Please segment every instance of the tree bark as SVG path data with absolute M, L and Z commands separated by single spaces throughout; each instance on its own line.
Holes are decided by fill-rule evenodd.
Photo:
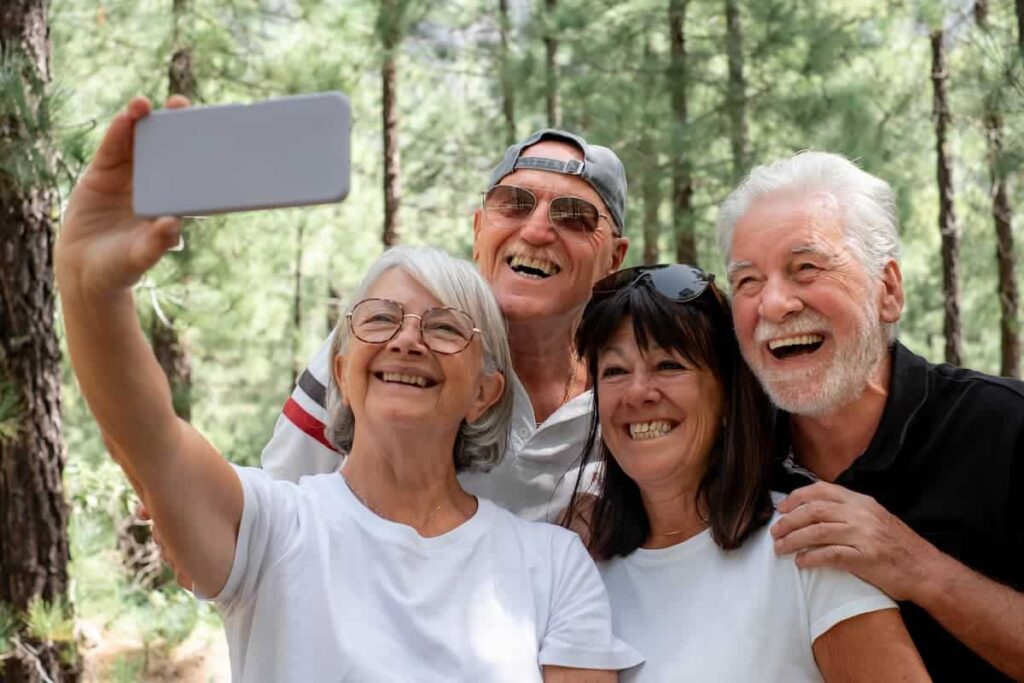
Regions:
M 502 104 L 506 135 L 506 144 L 511 145 L 517 141 L 515 118 L 515 99 L 513 77 L 511 69 L 510 34 L 510 23 L 508 5 L 508 0 L 499 0 L 500 61 Z
M 693 184 L 687 138 L 689 132 L 688 107 L 688 70 L 685 35 L 685 22 L 688 0 L 670 0 L 668 14 L 670 41 L 670 63 L 668 71 L 668 86 L 670 91 L 672 115 L 670 143 L 673 187 L 673 227 L 676 249 L 676 262 L 697 265 L 697 258 L 692 205 Z
M 1000 306 L 1001 360 L 1000 372 L 1003 376 L 1020 378 L 1020 343 L 1018 317 L 1019 295 L 1016 283 L 1016 270 L 1014 240 L 1012 229 L 1012 212 L 1009 199 L 1003 154 L 1003 124 L 1002 117 L 995 103 L 989 101 L 985 115 L 985 123 L 988 146 L 990 175 L 992 184 L 992 213 L 996 235 L 996 255 L 998 271 L 998 282 L 997 289 Z
M 167 322 L 154 313 L 151 321 L 150 338 L 154 353 L 169 382 L 176 414 L 187 422 L 191 419 L 191 404 L 192 384 L 190 355 L 175 325 L 175 316 L 167 312 Z M 187 0 L 174 0 L 172 5 L 173 15 L 174 50 L 168 66 L 168 95 L 182 95 L 193 101 L 197 100 L 198 89 L 193 67 L 192 49 L 182 43 L 181 25 L 185 19 L 187 10 Z M 190 250 L 186 247 L 177 257 L 186 281 L 189 273 Z M 186 230 L 193 222 L 186 220 L 185 225 Z
M 941 252 L 943 277 L 945 361 L 954 365 L 962 365 L 962 350 L 959 296 L 959 234 L 954 205 L 954 191 L 951 160 L 947 148 L 947 133 L 951 120 L 947 92 L 948 77 L 943 40 L 945 32 L 940 29 L 932 32 L 930 37 L 932 54 L 933 114 L 936 138 L 937 179 L 940 200 L 939 227 L 941 239 Z
M 647 265 L 657 264 L 660 260 L 660 250 L 659 241 L 660 233 L 659 212 L 661 200 L 660 173 L 658 166 L 658 151 L 655 137 L 659 129 L 656 115 L 649 108 L 645 108 L 639 150 L 644 166 L 641 172 L 641 191 L 643 206 L 643 263 Z M 642 94 L 648 98 L 656 98 L 662 85 L 657 75 L 656 59 L 649 39 L 644 46 L 644 73 L 651 75 Z
M 62 434 L 60 389 L 61 357 L 54 325 L 55 292 L 52 253 L 55 237 L 56 193 L 52 188 L 53 156 L 46 133 L 32 141 L 21 117 L 9 102 L 0 102 L 0 155 L 23 154 L 31 143 L 42 166 L 33 179 L 16 178 L 0 172 L 0 384 L 17 399 L 12 416 L 17 431 L 0 439 L 0 603 L 22 615 L 34 599 L 67 605 L 69 548 L 67 535 L 68 507 L 64 497 L 62 476 L 66 455 Z M 19 85 L 32 105 L 43 99 L 50 74 L 46 0 L 8 0 L 0 5 L 0 59 L 24 61 Z M 21 624 L 16 624 L 14 636 L 21 644 L 12 656 L 0 662 L 0 679 L 12 682 L 51 680 L 77 680 L 81 670 L 74 642 L 53 642 L 32 637 Z
M 378 22 L 384 55 L 381 69 L 384 164 L 383 190 L 384 194 L 384 222 L 382 240 L 385 248 L 398 244 L 400 224 L 399 215 L 401 200 L 400 171 L 400 155 L 398 139 L 397 78 L 396 52 L 400 41 L 401 32 L 398 24 L 400 16 L 395 5 L 395 0 L 382 0 Z
M 301 347 L 303 314 L 302 283 L 303 277 L 302 264 L 304 249 L 305 220 L 299 220 L 297 227 L 294 261 L 293 278 L 293 310 L 292 321 L 293 325 L 292 332 L 293 345 L 292 352 L 292 385 L 294 386 L 304 366 L 305 359 L 300 356 Z
M 732 156 L 732 183 L 737 184 L 748 170 L 747 148 L 746 97 L 746 86 L 744 72 L 742 29 L 738 0 L 725 0 L 726 32 L 726 48 L 728 60 L 727 110 L 730 122 L 730 144 Z
M 997 293 L 1000 306 L 1000 322 L 1001 354 L 1000 373 L 1004 376 L 1020 378 L 1020 343 L 1018 318 L 1019 296 L 1016 280 L 1016 266 L 1014 240 L 1012 230 L 1012 213 L 1007 186 L 1006 160 L 1003 155 L 1003 119 L 998 87 L 985 98 L 984 123 L 986 137 L 988 161 L 991 183 L 992 214 L 996 237 L 996 254 L 998 278 Z M 977 0 L 974 9 L 976 23 L 981 30 L 988 32 L 988 0 Z M 1023 0 L 1018 0 L 1019 8 Z
M 1017 22 L 1017 44 L 1019 53 L 1024 54 L 1024 0 L 1016 0 L 1015 5 L 1015 11 Z
M 545 32 L 544 40 L 546 52 L 546 99 L 548 126 L 556 128 L 561 128 L 561 105 L 559 91 L 560 74 L 557 60 L 558 40 L 556 34 L 555 15 L 557 11 L 558 0 L 545 0 L 546 11 Z

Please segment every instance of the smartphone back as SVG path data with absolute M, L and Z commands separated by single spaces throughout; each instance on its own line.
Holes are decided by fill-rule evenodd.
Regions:
M 274 99 L 247 105 L 228 105 L 155 111 L 135 125 L 133 207 L 137 216 L 179 215 L 190 216 L 341 201 L 348 194 L 350 161 L 350 106 L 346 96 L 331 92 Z

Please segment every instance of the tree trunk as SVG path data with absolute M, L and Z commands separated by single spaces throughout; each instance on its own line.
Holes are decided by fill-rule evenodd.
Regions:
M 659 128 L 655 115 L 648 106 L 645 108 L 639 150 L 643 165 L 640 179 L 643 208 L 643 263 L 647 265 L 657 264 L 660 260 L 659 239 L 660 235 L 659 210 L 661 201 L 660 174 L 656 136 Z M 643 92 L 645 97 L 651 99 L 657 97 L 662 85 L 657 76 L 656 60 L 649 39 L 644 46 L 644 72 L 650 79 Z
M 513 78 L 511 67 L 511 56 L 509 44 L 510 40 L 510 23 L 508 7 L 508 0 L 499 0 L 499 25 L 501 46 L 500 51 L 500 64 L 502 103 L 506 133 L 506 144 L 511 145 L 517 141 L 515 119 L 515 100 Z
M 1003 155 L 1003 121 L 1001 101 L 998 88 L 985 98 L 984 124 L 986 135 L 988 161 L 991 183 L 992 213 L 996 237 L 996 255 L 998 276 L 997 291 L 1000 307 L 1001 358 L 1000 373 L 1004 376 L 1020 378 L 1020 344 L 1018 319 L 1019 297 L 1016 281 L 1016 269 L 1014 240 L 1012 230 L 1012 214 L 1007 187 L 1006 161 Z M 974 10 L 976 23 L 981 30 L 988 31 L 988 0 L 977 0 Z M 1017 0 L 1020 8 L 1022 0 Z
M 1017 22 L 1017 44 L 1019 53 L 1024 54 L 1024 0 L 1016 0 L 1015 5 L 1015 11 Z
M 302 299 L 302 282 L 303 276 L 302 265 L 304 246 L 305 220 L 298 220 L 295 249 L 293 276 L 293 320 L 292 337 L 293 341 L 292 358 L 292 386 L 296 384 L 298 378 L 304 367 L 305 359 L 301 357 L 302 323 L 303 304 Z
M 959 297 L 959 232 L 955 215 L 952 165 L 947 148 L 947 131 L 951 121 L 947 93 L 948 76 L 943 41 L 945 32 L 941 29 L 931 32 L 933 100 L 933 114 L 936 136 L 937 177 L 940 200 L 939 227 L 941 238 L 941 251 L 943 276 L 945 361 L 954 365 L 962 365 L 962 348 Z
M 400 173 L 400 156 L 398 140 L 398 117 L 396 97 L 397 83 L 396 49 L 399 42 L 398 31 L 392 26 L 388 26 L 382 33 L 384 56 L 381 70 L 382 90 L 382 108 L 384 163 L 384 210 L 383 243 L 386 248 L 399 243 L 399 212 L 401 200 Z M 381 6 L 382 15 L 390 9 L 393 4 L 390 0 L 385 0 Z M 381 17 L 386 24 L 396 20 L 393 16 Z
M 692 205 L 693 185 L 687 138 L 689 132 L 688 107 L 688 69 L 685 36 L 685 18 L 688 0 L 670 0 L 668 14 L 670 38 L 670 65 L 668 71 L 668 85 L 671 95 L 672 120 L 671 125 L 671 153 L 673 192 L 673 227 L 676 249 L 676 262 L 697 265 L 697 258 Z
M 62 433 L 60 392 L 61 357 L 54 325 L 55 298 L 52 255 L 57 198 L 52 185 L 53 157 L 45 130 L 33 140 L 11 98 L 0 102 L 0 156 L 27 155 L 30 144 L 40 167 L 33 178 L 15 178 L 0 171 L 0 391 L 15 399 L 0 418 L 12 428 L 0 432 L 0 605 L 21 616 L 35 599 L 67 607 L 68 511 L 61 479 L 66 456 Z M 47 0 L 7 0 L 0 5 L 0 59 L 22 62 L 21 77 L 11 85 L 21 90 L 33 109 L 41 100 L 50 77 Z M 20 622 L 14 625 L 14 655 L 0 661 L 0 679 L 5 681 L 76 680 L 81 673 L 74 640 L 32 636 Z
M 1003 125 L 1002 117 L 995 102 L 989 102 L 986 107 L 985 122 L 989 156 L 989 164 L 992 187 L 992 213 L 996 235 L 997 247 L 998 284 L 997 289 L 1000 303 L 1001 359 L 1000 371 L 1003 376 L 1020 378 L 1020 344 L 1018 318 L 1019 296 L 1016 281 L 1016 272 L 1014 241 L 1012 230 L 1012 212 L 1009 201 L 1005 168 L 1002 151 Z
M 748 163 L 747 154 L 746 93 L 742 40 L 742 28 L 738 0 L 725 0 L 726 30 L 726 48 L 728 59 L 727 109 L 730 123 L 730 143 L 732 158 L 732 184 L 738 183 L 747 171 Z
M 168 313 L 166 323 L 155 313 L 151 320 L 150 338 L 154 353 L 169 382 L 176 414 L 187 422 L 191 420 L 191 395 L 192 391 L 191 362 L 188 351 L 174 324 L 175 318 L 173 314 Z M 168 95 L 183 95 L 193 102 L 197 97 L 197 82 L 194 74 L 191 48 L 182 44 L 180 27 L 187 11 L 187 0 L 173 0 L 173 53 L 168 66 Z M 187 281 L 189 270 L 190 250 L 186 249 L 177 256 L 183 275 L 183 280 Z M 186 231 L 193 221 L 185 221 Z
M 546 28 L 544 41 L 546 50 L 546 99 L 548 126 L 556 128 L 561 127 L 561 106 L 559 92 L 559 84 L 560 78 L 557 58 L 558 44 L 555 15 L 557 11 L 558 0 L 545 0 L 546 11 L 545 24 Z

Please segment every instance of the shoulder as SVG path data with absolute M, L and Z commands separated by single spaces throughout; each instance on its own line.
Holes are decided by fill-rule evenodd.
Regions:
M 998 415 L 1012 416 L 1016 422 L 1024 422 L 1024 382 L 1011 378 L 990 375 L 976 370 L 944 364 L 932 364 L 906 350 L 910 363 L 915 363 L 924 369 L 927 376 L 930 403 L 936 407 L 946 406 L 951 410 L 971 410 L 980 416 L 994 417 Z

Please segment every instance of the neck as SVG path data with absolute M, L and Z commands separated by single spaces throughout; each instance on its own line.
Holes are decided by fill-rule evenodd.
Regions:
M 668 547 L 682 542 L 696 535 L 707 528 L 706 515 L 706 508 L 697 498 L 696 480 L 693 485 L 668 487 L 660 486 L 641 488 L 641 498 L 649 521 L 650 531 L 642 547 L 652 549 Z
M 891 357 L 887 352 L 872 374 L 865 388 L 856 399 L 823 416 L 790 415 L 792 446 L 797 462 L 825 481 L 833 482 L 866 450 L 879 426 L 887 398 L 891 375 Z
M 389 430 L 381 430 L 368 438 L 357 426 L 352 448 L 345 461 L 343 476 L 358 499 L 374 513 L 389 521 L 408 525 L 425 537 L 440 535 L 458 527 L 476 512 L 476 499 L 463 490 L 456 477 L 453 458 L 454 436 L 449 439 L 402 438 Z M 438 447 L 431 446 L 439 441 L 444 441 Z
M 509 323 L 509 344 L 515 372 L 528 394 L 538 423 L 545 420 L 567 401 L 583 392 L 587 385 L 585 365 L 577 359 L 573 350 L 573 338 L 576 317 L 551 321 L 517 321 Z

